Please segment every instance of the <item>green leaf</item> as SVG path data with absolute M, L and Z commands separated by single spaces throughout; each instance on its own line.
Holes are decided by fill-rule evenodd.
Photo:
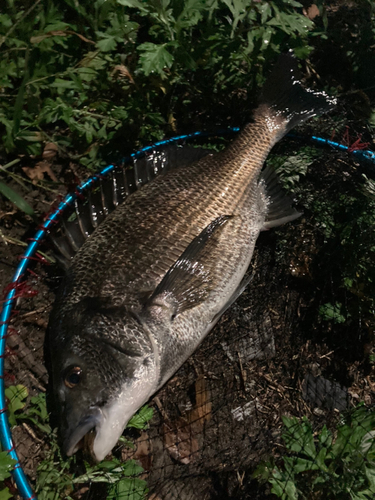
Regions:
M 337 303 L 335 304 L 327 303 L 319 307 L 319 314 L 322 318 L 323 320 L 328 321 L 332 321 L 335 323 L 343 323 L 347 320 L 346 319 L 341 313 L 341 304 Z
M 164 76 L 164 68 L 169 68 L 172 66 L 174 59 L 173 55 L 166 49 L 167 43 L 157 45 L 157 44 L 148 42 L 141 44 L 138 48 L 142 53 L 140 56 L 140 61 L 142 69 L 146 76 L 153 72 L 159 73 L 160 75 Z
M 151 419 L 153 415 L 153 409 L 151 408 L 147 405 L 146 405 L 140 409 L 130 420 L 127 425 L 127 427 L 130 427 L 142 430 L 143 429 L 145 428 L 147 424 Z
M 327 429 L 326 425 L 324 425 L 319 435 L 319 440 L 320 444 L 327 447 L 331 446 L 332 442 L 332 433 Z
M 29 204 L 18 194 L 11 188 L 2 182 L 0 182 L 0 193 L 4 196 L 21 210 L 28 215 L 32 216 L 36 214 L 34 212 L 33 210 Z
M 30 403 L 36 408 L 30 408 L 28 412 L 30 414 L 34 413 L 40 416 L 41 420 L 45 422 L 48 420 L 49 416 L 47 409 L 46 398 L 46 394 L 44 393 L 39 393 L 38 395 L 31 398 Z
M 107 498 L 107 500 L 117 500 L 123 498 L 127 500 L 144 500 L 148 491 L 147 485 L 146 481 L 136 478 L 125 478 L 110 487 Z
M 301 46 L 297 46 L 293 49 L 295 54 L 297 58 L 304 59 L 305 59 L 309 56 L 313 49 L 313 48 L 307 45 L 303 45 Z
M 0 491 L 0 500 L 8 500 L 14 498 L 12 494 L 10 492 L 8 488 L 6 487 Z
M 56 78 L 54 82 L 50 85 L 53 89 L 53 87 L 63 89 L 68 89 L 79 90 L 83 87 L 81 85 L 77 86 L 77 83 L 72 80 L 67 80 L 59 78 Z
M 261 24 L 263 25 L 268 19 L 268 18 L 272 16 L 272 10 L 270 5 L 269 2 L 264 2 L 259 5 L 259 10 L 261 14 Z
M 205 8 L 203 0 L 185 0 L 182 12 L 177 19 L 174 27 L 178 36 L 181 30 L 192 27 L 197 25 L 200 20 L 202 19 Z
M 28 397 L 28 390 L 25 386 L 21 385 L 16 386 L 10 386 L 5 389 L 5 395 L 8 399 L 8 404 L 9 422 L 11 426 L 17 425 L 15 412 L 25 407 L 26 403 L 24 400 Z M 1 188 L 1 182 L 0 184 L 0 190 Z
M 11 458 L 8 452 L 4 451 L 1 451 L 3 452 L 0 452 L 0 481 L 2 481 L 5 479 L 10 477 L 10 473 L 17 461 Z
M 371 467 L 365 467 L 365 473 L 368 480 L 371 488 L 375 488 L 375 469 Z
M 316 450 L 311 425 L 305 416 L 300 421 L 294 417 L 289 418 L 283 415 L 282 419 L 286 430 L 282 435 L 284 442 L 288 449 L 295 452 L 302 453 L 314 459 L 316 455 Z
M 273 486 L 271 490 L 272 492 L 281 498 L 287 500 L 298 500 L 298 496 L 297 492 L 296 487 L 293 481 L 289 479 L 285 480 L 271 479 L 270 482 Z
M 325 472 L 328 472 L 328 468 L 325 463 L 325 461 L 327 454 L 327 448 L 325 448 L 323 447 L 319 452 L 315 459 L 316 464 L 319 469 Z
M 31 398 L 30 403 L 26 411 L 26 412 L 17 415 L 17 419 L 29 420 L 44 433 L 50 435 L 52 432 L 51 426 L 49 424 L 49 415 L 47 411 L 46 401 L 46 397 L 45 393 L 41 393 Z
M 114 36 L 106 35 L 102 40 L 98 41 L 96 45 L 100 51 L 105 52 L 109 52 L 115 49 L 117 45 L 117 42 Z
M 120 465 L 120 463 L 117 459 L 114 459 L 110 460 L 106 460 L 99 463 L 98 466 L 101 469 L 107 471 L 111 471 Z
M 17 96 L 15 101 L 13 119 L 13 129 L 14 135 L 18 135 L 17 134 L 20 128 L 21 119 L 23 110 L 24 102 L 24 98 L 26 86 L 27 80 L 28 82 L 29 76 L 28 69 L 26 68 L 23 80 L 18 90 Z M 24 63 L 27 64 L 27 62 Z
M 121 472 L 126 476 L 131 476 L 138 475 L 144 472 L 144 470 L 140 465 L 139 466 L 135 460 L 128 460 L 128 461 L 121 465 Z
M 141 2 L 138 0 L 116 0 L 118 4 L 122 5 L 127 7 L 134 8 L 138 9 L 144 12 L 148 12 L 147 3 L 145 4 Z
M 284 465 L 288 471 L 292 471 L 296 474 L 307 471 L 318 470 L 319 467 L 315 461 L 310 459 L 306 459 L 298 457 L 284 457 Z
M 272 477 L 274 465 L 272 462 L 261 462 L 256 468 L 252 475 L 253 478 L 258 478 L 264 481 L 267 481 Z

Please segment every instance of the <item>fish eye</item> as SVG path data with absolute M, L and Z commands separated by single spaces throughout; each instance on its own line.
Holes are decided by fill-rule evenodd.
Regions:
M 65 376 L 64 380 L 65 386 L 71 389 L 78 385 L 79 384 L 81 379 L 82 371 L 80 367 L 75 366 L 71 368 L 70 368 Z

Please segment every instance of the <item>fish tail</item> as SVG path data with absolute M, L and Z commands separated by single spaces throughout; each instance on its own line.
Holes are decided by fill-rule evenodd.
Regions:
M 270 125 L 276 133 L 276 141 L 297 125 L 312 117 L 326 112 L 332 109 L 336 103 L 336 99 L 328 96 L 326 93 L 313 91 L 309 89 L 304 88 L 301 83 L 301 77 L 295 57 L 289 52 L 280 56 L 264 86 L 261 97 L 261 103 L 255 113 L 255 119 L 258 117 L 262 119 L 271 119 Z

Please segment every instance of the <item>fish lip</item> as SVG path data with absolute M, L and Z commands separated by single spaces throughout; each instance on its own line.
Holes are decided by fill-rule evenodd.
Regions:
M 68 457 L 73 455 L 79 448 L 79 444 L 86 434 L 96 427 L 101 422 L 102 418 L 102 413 L 99 408 L 95 408 L 91 413 L 82 417 L 77 426 L 70 432 L 70 428 L 66 433 L 66 437 L 63 444 L 63 449 L 65 453 Z

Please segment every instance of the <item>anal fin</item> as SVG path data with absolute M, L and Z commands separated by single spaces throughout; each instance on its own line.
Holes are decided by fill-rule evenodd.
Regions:
M 262 172 L 260 177 L 259 186 L 264 189 L 267 200 L 267 213 L 265 222 L 261 230 L 267 230 L 271 228 L 279 226 L 283 224 L 297 219 L 301 214 L 292 206 L 293 202 L 284 192 L 281 186 L 277 175 L 271 167 L 267 166 Z

